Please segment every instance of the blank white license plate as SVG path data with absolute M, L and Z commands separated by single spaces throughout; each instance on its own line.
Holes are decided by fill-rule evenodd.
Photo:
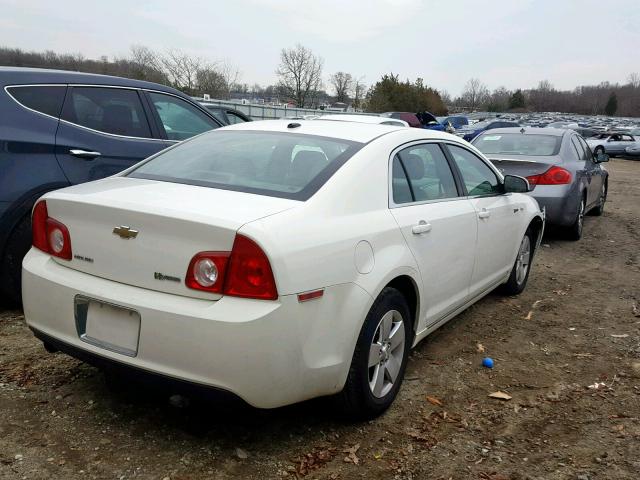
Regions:
M 126 308 L 97 301 L 86 299 L 86 320 L 84 332 L 79 332 L 82 340 L 99 347 L 129 356 L 137 356 L 140 326 L 140 316 L 138 312 Z

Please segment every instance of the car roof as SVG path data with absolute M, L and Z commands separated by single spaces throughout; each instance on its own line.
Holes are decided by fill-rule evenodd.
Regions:
M 373 115 L 340 114 L 332 114 L 330 115 L 323 115 L 315 120 L 347 121 L 352 122 L 356 122 L 372 124 L 383 124 L 390 125 L 383 122 L 400 122 L 407 126 L 409 124 L 403 120 L 399 119 L 384 117 Z
M 516 127 L 511 127 L 491 129 L 485 132 L 489 134 L 496 133 L 515 133 L 527 135 L 541 135 L 562 136 L 568 132 L 574 133 L 576 131 L 569 129 L 547 128 L 527 127 L 521 126 Z M 526 131 L 522 132 L 523 128 Z
M 267 120 L 235 124 L 221 128 L 215 131 L 232 130 L 277 132 L 284 132 L 341 139 L 363 143 L 367 143 L 383 135 L 398 131 L 405 132 L 414 132 L 416 139 L 454 139 L 459 142 L 459 139 L 448 134 L 428 129 L 410 129 L 406 127 L 364 123 L 316 119 L 312 120 Z M 300 125 L 290 129 L 288 125 Z
M 156 90 L 185 96 L 175 89 L 156 83 L 113 76 L 80 72 L 59 70 L 19 67 L 0 67 L 0 87 L 11 85 L 48 84 L 82 84 L 99 85 L 118 86 Z

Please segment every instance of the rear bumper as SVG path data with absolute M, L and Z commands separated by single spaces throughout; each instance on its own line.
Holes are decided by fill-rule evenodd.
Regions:
M 64 347 L 59 349 L 80 357 L 84 355 L 177 380 L 231 392 L 255 407 L 272 408 L 340 391 L 345 382 L 361 324 L 372 302 L 371 296 L 355 284 L 342 284 L 326 288 L 323 298 L 299 304 L 295 295 L 281 296 L 276 302 L 224 297 L 217 301 L 189 298 L 130 286 L 100 278 L 70 269 L 53 261 L 48 255 L 32 248 L 23 261 L 23 301 L 25 317 L 30 328 L 41 338 Z M 74 314 L 74 300 L 77 294 L 136 310 L 141 318 L 137 355 L 132 357 L 108 350 L 81 340 L 77 332 Z
M 572 189 L 563 188 L 563 186 L 557 186 L 553 185 L 549 186 L 539 185 L 529 194 L 537 200 L 541 210 L 545 209 L 546 215 L 546 225 L 569 226 L 574 223 L 577 217 L 579 205 L 578 198 L 574 193 Z

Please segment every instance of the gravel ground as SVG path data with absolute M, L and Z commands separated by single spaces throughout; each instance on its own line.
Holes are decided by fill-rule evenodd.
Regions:
M 0 479 L 203 479 L 268 479 L 272 478 L 367 479 L 640 479 L 640 175 L 640 162 L 612 160 L 607 167 L 611 173 L 609 198 L 604 217 L 587 217 L 583 241 L 575 243 L 547 236 L 536 259 L 527 290 L 519 298 L 490 295 L 429 337 L 413 351 L 401 393 L 390 411 L 375 421 L 352 425 L 335 420 L 329 401 L 319 400 L 272 411 L 259 411 L 237 403 L 188 402 L 132 384 L 115 391 L 107 387 L 101 372 L 61 354 L 48 354 L 26 327 L 21 311 L 0 309 Z M 483 355 L 494 357 L 496 364 L 492 371 L 479 366 Z M 510 394 L 512 400 L 489 399 L 488 394 L 498 391 Z

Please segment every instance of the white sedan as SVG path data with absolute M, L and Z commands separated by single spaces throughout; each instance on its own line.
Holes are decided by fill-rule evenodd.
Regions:
M 528 183 L 522 177 L 504 176 L 474 147 L 452 135 L 423 129 L 316 120 L 291 122 L 275 120 L 240 124 L 205 133 L 162 152 L 113 177 L 48 193 L 33 208 L 33 247 L 23 261 L 24 310 L 28 325 L 50 351 L 59 350 L 99 365 L 118 365 L 127 369 L 231 392 L 255 407 L 272 408 L 334 393 L 346 411 L 359 418 L 378 416 L 392 403 L 401 385 L 410 347 L 498 286 L 509 295 L 521 293 L 527 283 L 532 259 L 543 232 L 544 216 L 535 200 L 526 194 Z

